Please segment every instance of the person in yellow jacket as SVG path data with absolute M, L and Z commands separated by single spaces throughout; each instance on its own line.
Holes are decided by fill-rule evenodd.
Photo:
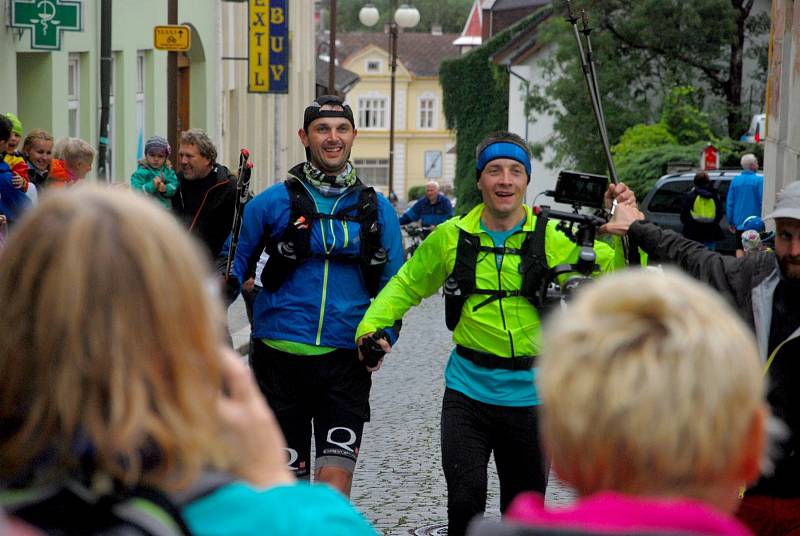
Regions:
M 379 338 L 380 330 L 393 325 L 412 307 L 444 286 L 448 327 L 453 330 L 454 345 L 445 372 L 445 391 L 441 415 L 442 462 L 448 489 L 448 535 L 463 535 L 471 518 L 485 511 L 487 487 L 487 464 L 493 451 L 500 483 L 500 505 L 503 512 L 517 493 L 529 490 L 544 492 L 546 485 L 545 461 L 539 446 L 536 407 L 539 402 L 534 384 L 541 331 L 537 289 L 549 266 L 577 262 L 579 247 L 555 227 L 557 222 L 536 216 L 522 201 L 531 173 L 530 154 L 526 142 L 511 132 L 495 132 L 480 143 L 476 151 L 477 185 L 484 201 L 467 214 L 440 224 L 376 297 L 357 328 L 356 339 L 361 346 L 369 338 L 386 352 L 391 349 L 386 339 Z M 594 244 L 601 273 L 614 269 L 617 257 L 614 247 L 599 241 Z M 609 187 L 606 202 L 635 203 L 634 193 L 622 184 Z

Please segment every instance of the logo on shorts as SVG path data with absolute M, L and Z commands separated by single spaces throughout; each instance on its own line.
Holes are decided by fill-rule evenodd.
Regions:
M 333 445 L 335 445 L 349 452 L 357 454 L 351 447 L 356 441 L 357 437 L 355 432 L 352 429 L 344 427 L 336 427 L 329 429 L 327 436 L 327 442 Z M 340 431 L 342 433 L 336 433 Z M 346 440 L 342 440 L 346 438 Z
M 286 447 L 286 449 L 288 456 L 288 460 L 287 465 L 291 470 L 296 471 L 304 469 L 304 462 L 301 462 L 299 468 L 292 466 L 297 460 L 299 456 L 298 452 L 294 449 Z

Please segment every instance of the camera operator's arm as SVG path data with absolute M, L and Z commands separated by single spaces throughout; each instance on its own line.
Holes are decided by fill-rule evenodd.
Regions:
M 638 208 L 635 203 L 618 205 L 612 218 L 608 223 L 600 227 L 600 233 L 608 233 L 617 236 L 623 236 L 627 235 L 629 228 L 635 221 L 644 220 L 644 214 Z
M 739 303 L 731 282 L 732 278 L 741 277 L 741 273 L 752 271 L 743 269 L 749 263 L 775 263 L 771 255 L 756 255 L 740 258 L 730 257 L 707 249 L 700 243 L 687 239 L 671 230 L 665 230 L 654 224 L 645 220 L 644 216 L 636 207 L 627 205 L 618 208 L 612 220 L 604 227 L 606 232 L 621 236 L 627 234 L 633 238 L 641 248 L 656 260 L 675 263 L 688 273 L 698 279 L 705 282 L 724 294 L 734 303 Z

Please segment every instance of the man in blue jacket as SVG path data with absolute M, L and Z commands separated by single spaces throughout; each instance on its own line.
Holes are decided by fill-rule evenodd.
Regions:
M 756 173 L 758 169 L 758 161 L 756 156 L 748 153 L 742 156 L 741 161 L 742 173 L 733 178 L 728 190 L 726 204 L 726 213 L 731 232 L 736 234 L 737 244 L 737 257 L 744 254 L 741 238 L 744 228 L 744 221 L 751 216 L 761 216 L 763 191 L 763 176 Z
M 453 208 L 449 199 L 439 192 L 439 184 L 435 181 L 429 181 L 426 186 L 426 195 L 414 203 L 400 218 L 400 224 L 405 225 L 414 221 L 420 220 L 421 226 L 426 227 L 439 225 L 453 216 Z
M 265 190 L 246 205 L 232 276 L 242 282 L 254 276 L 256 264 L 263 250 L 270 254 L 261 276 L 263 288 L 254 302 L 252 368 L 261 389 L 275 413 L 287 441 L 290 467 L 298 478 L 310 478 L 312 425 L 316 449 L 314 479 L 329 483 L 349 497 L 364 424 L 369 418 L 369 396 L 372 370 L 360 362 L 355 344 L 355 329 L 375 295 L 403 264 L 403 247 L 397 216 L 390 202 L 360 181 L 349 157 L 356 134 L 352 110 L 340 97 L 323 95 L 305 109 L 303 128 L 297 132 L 306 149 L 307 161 L 290 169 L 288 179 Z M 397 338 L 397 328 L 386 330 L 392 342 Z

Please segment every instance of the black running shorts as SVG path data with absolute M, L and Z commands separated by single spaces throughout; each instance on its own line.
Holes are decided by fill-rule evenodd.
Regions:
M 312 428 L 315 441 L 316 467 L 333 466 L 353 473 L 359 452 L 364 424 L 370 418 L 369 395 L 371 384 L 371 375 L 359 359 L 356 350 L 339 349 L 326 354 L 309 356 L 290 354 L 269 347 L 259 340 L 255 340 L 250 362 L 258 384 L 275 414 L 287 441 L 290 467 L 298 478 L 308 478 L 311 472 L 310 459 Z

